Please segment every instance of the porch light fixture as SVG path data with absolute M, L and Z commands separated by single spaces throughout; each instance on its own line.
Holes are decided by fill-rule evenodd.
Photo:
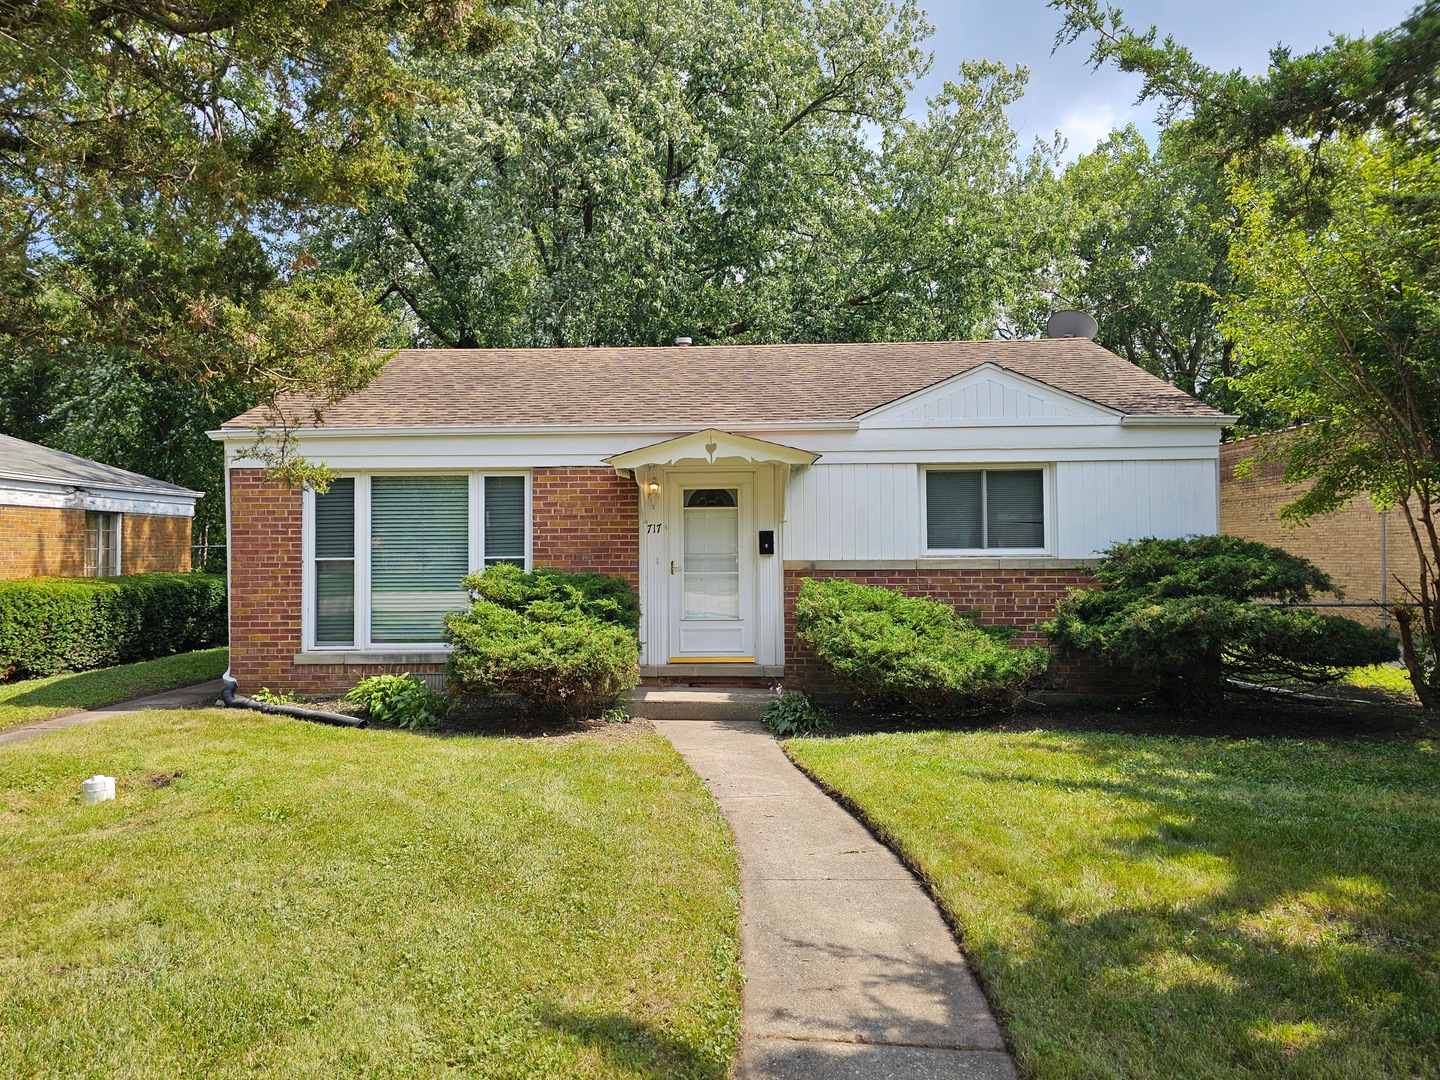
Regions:
M 653 497 L 658 495 L 660 491 L 660 485 L 658 481 L 651 479 L 647 485 L 647 491 L 649 495 Z

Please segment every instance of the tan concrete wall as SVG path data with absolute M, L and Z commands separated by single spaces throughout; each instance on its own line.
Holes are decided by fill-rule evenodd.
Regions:
M 1220 531 L 1275 546 L 1314 562 L 1331 577 L 1348 602 L 1395 602 L 1405 596 L 1395 577 L 1412 584 L 1418 580 L 1419 561 L 1402 511 L 1390 511 L 1385 524 L 1386 582 L 1382 589 L 1381 516 L 1367 497 L 1358 497 L 1335 513 L 1310 519 L 1309 524 L 1293 527 L 1280 520 L 1279 511 L 1306 491 L 1308 485 L 1287 485 L 1283 479 L 1283 464 L 1275 463 L 1256 469 L 1253 476 L 1241 480 L 1234 475 L 1236 464 L 1258 452 L 1254 439 L 1243 439 L 1221 446 Z M 1374 625 L 1383 623 L 1380 608 L 1324 609 Z

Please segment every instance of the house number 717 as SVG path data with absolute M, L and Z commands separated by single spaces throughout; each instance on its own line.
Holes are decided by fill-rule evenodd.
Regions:
M 661 531 L 662 525 L 659 523 L 647 523 L 645 529 L 647 534 L 657 534 Z

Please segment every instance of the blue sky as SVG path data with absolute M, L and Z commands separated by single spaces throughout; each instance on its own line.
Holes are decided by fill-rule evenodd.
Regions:
M 1087 66 L 1088 45 L 1078 42 L 1050 53 L 1062 16 L 1040 0 L 935 0 L 923 5 L 936 31 L 928 43 L 936 58 L 930 74 L 918 87 L 909 109 L 914 117 L 924 115 L 923 99 L 939 90 L 945 78 L 953 78 L 962 60 L 986 58 L 1030 67 L 1027 96 L 1009 111 L 1023 146 L 1058 129 L 1070 140 L 1068 158 L 1087 152 L 1113 128 L 1134 121 L 1149 133 L 1153 130 L 1154 102 L 1134 106 L 1141 79 L 1109 69 L 1093 71 Z M 1155 0 L 1119 4 L 1131 26 L 1158 26 L 1161 39 L 1169 32 L 1209 67 L 1263 73 L 1271 47 L 1281 42 L 1298 54 L 1327 43 L 1332 32 L 1353 36 L 1371 34 L 1397 25 L 1420 0 L 1214 0 L 1208 3 Z

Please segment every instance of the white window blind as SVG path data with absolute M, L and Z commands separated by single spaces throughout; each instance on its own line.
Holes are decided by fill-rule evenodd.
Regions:
M 929 470 L 926 474 L 926 548 L 933 550 L 1012 549 L 1039 549 L 1045 547 L 1043 470 L 1036 469 L 1013 470 Z
M 316 645 L 353 645 L 355 640 L 355 479 L 346 477 L 333 480 L 327 492 L 315 495 L 315 579 Z
M 469 597 L 460 584 L 469 569 L 469 479 L 464 476 L 373 477 L 371 484 L 371 640 L 377 642 L 441 642 L 444 613 L 466 609 Z
M 521 476 L 486 476 L 484 480 L 484 564 L 509 563 L 523 567 L 525 563 L 525 479 Z

